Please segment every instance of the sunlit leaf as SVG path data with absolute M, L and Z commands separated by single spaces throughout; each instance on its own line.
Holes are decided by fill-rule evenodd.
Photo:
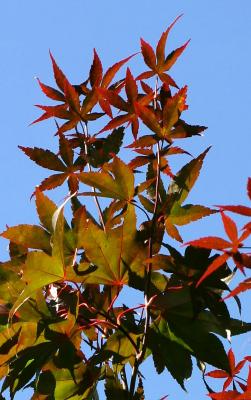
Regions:
M 137 235 L 136 228 L 136 218 L 133 206 L 128 206 L 128 210 L 125 214 L 123 224 L 117 228 L 109 229 L 105 232 L 89 220 L 86 228 L 78 242 L 85 250 L 89 262 L 98 267 L 86 280 L 89 283 L 94 283 L 121 286 L 128 282 L 128 269 L 135 271 L 140 271 L 142 274 L 144 270 L 142 263 L 146 256 L 145 248 L 138 244 L 136 239 Z
M 241 399 L 240 394 L 237 390 L 229 390 L 231 391 L 227 391 L 215 393 L 209 393 L 208 395 L 211 399 L 216 400 L 230 400 Z M 244 397 L 243 397 L 243 400 L 246 398 Z
M 225 299 L 229 299 L 227 298 L 233 297 L 241 293 L 251 289 L 251 279 L 249 278 L 247 278 L 247 279 L 243 281 L 234 289 L 228 295 L 223 298 Z
M 251 201 L 251 178 L 248 178 L 247 189 L 248 196 Z
M 28 254 L 25 264 L 23 266 L 23 275 L 22 279 L 27 285 L 13 306 L 11 312 L 12 316 L 22 304 L 30 297 L 36 292 L 36 290 L 56 281 L 64 279 L 64 269 L 62 264 L 57 257 L 52 257 L 42 252 L 32 252 Z
M 181 237 L 179 232 L 177 228 L 175 226 L 169 219 L 170 218 L 165 218 L 165 227 L 168 234 L 170 236 L 174 239 L 182 243 L 183 241 L 182 237 Z
M 238 205 L 232 205 L 234 206 L 228 205 L 223 205 L 225 206 L 220 205 L 216 205 L 216 207 L 220 208 L 221 210 L 233 212 L 242 215 L 247 216 L 251 216 L 251 208 L 246 206 Z
M 114 157 L 113 162 L 109 164 L 108 163 L 106 167 L 109 172 L 102 172 L 100 173 L 96 172 L 82 173 L 78 174 L 79 180 L 84 183 L 95 188 L 100 190 L 103 195 L 116 199 L 125 200 L 129 200 L 133 197 L 134 193 L 134 178 L 133 174 L 128 166 L 117 157 Z M 110 171 L 113 175 L 112 177 Z
M 217 237 L 205 237 L 197 240 L 190 241 L 186 244 L 189 244 L 193 246 L 200 247 L 204 248 L 211 249 L 221 250 L 229 248 L 231 246 L 231 242 L 229 242 L 221 238 Z
M 226 233 L 230 240 L 230 241 L 234 242 L 238 241 L 238 232 L 237 227 L 234 221 L 228 216 L 222 212 L 221 214 L 224 227 Z
M 141 51 L 145 62 L 147 66 L 153 70 L 155 70 L 156 66 L 156 57 L 153 48 L 146 42 L 142 39 L 141 40 Z
M 167 31 L 164 31 L 159 41 L 156 49 L 156 53 L 157 61 L 159 65 L 163 65 L 163 64 L 165 60 L 165 48 L 167 39 L 169 34 L 171 30 L 175 24 L 182 16 L 182 14 L 178 16 L 166 30 Z
M 50 241 L 50 237 L 44 229 L 39 226 L 33 225 L 26 225 L 18 225 L 14 227 L 9 228 L 1 234 L 1 236 L 12 241 L 13 242 L 24 246 L 28 248 L 39 249 L 43 250 L 48 253 L 50 253 L 51 249 Z
M 193 205 L 187 204 L 189 205 L 181 206 L 177 205 L 172 208 L 169 218 L 172 223 L 176 225 L 182 225 L 187 224 L 193 221 L 195 221 L 211 214 L 215 211 L 207 207 L 199 205 Z
M 38 84 L 39 82 L 40 87 L 45 95 L 51 99 L 53 100 L 60 101 L 65 101 L 64 95 L 59 91 L 51 87 L 44 84 L 38 79 Z
M 43 192 L 37 188 L 36 189 L 35 195 L 36 197 L 36 206 L 39 218 L 41 223 L 44 227 L 46 229 L 50 232 L 52 232 L 53 228 L 52 227 L 52 219 L 53 215 L 56 210 L 57 207 L 53 201 L 43 194 Z
M 166 57 L 163 67 L 162 68 L 161 67 L 162 71 L 167 71 L 172 67 L 183 52 L 186 48 L 190 41 L 189 39 L 185 44 L 173 51 Z
M 43 180 L 39 186 L 39 189 L 42 191 L 46 190 L 50 190 L 62 185 L 65 181 L 67 179 L 68 175 L 67 173 L 62 173 L 60 174 L 54 174 Z
M 210 275 L 220 267 L 229 259 L 229 255 L 224 253 L 223 254 L 217 257 L 210 265 L 206 271 L 199 280 L 196 286 L 199 286 L 202 281 L 207 277 Z
M 148 79 L 156 74 L 164 82 L 175 87 L 178 87 L 174 81 L 166 72 L 172 67 L 188 45 L 189 41 L 188 41 L 182 46 L 173 51 L 167 56 L 165 56 L 165 48 L 168 35 L 170 31 L 176 22 L 180 17 L 179 15 L 175 20 L 167 29 L 162 35 L 157 45 L 156 52 L 156 56 L 152 47 L 148 43 L 141 39 L 141 50 L 145 64 L 150 68 L 150 71 L 142 72 L 136 79 Z
M 50 56 L 52 63 L 54 75 L 55 80 L 59 88 L 63 91 L 64 91 L 64 86 L 65 82 L 67 79 L 63 72 L 62 71 L 58 66 L 51 52 L 50 51 Z

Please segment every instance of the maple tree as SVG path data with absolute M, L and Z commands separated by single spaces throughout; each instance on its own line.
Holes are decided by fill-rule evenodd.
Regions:
M 244 274 L 251 266 L 251 256 L 245 244 L 251 233 L 251 222 L 246 222 L 239 235 L 236 224 L 228 213 L 236 213 L 247 217 L 251 217 L 251 208 L 241 205 L 220 205 L 213 208 L 185 202 L 198 177 L 209 148 L 196 157 L 177 145 L 175 141 L 201 135 L 206 127 L 188 124 L 183 118 L 183 113 L 187 108 L 187 85 L 180 89 L 168 72 L 186 48 L 188 42 L 169 54 L 165 53 L 166 41 L 179 16 L 161 36 L 155 51 L 145 40 L 141 39 L 141 51 L 116 63 L 104 73 L 101 61 L 95 49 L 89 74 L 81 84 L 71 84 L 50 53 L 57 88 L 50 87 L 38 80 L 41 90 L 55 105 L 36 105 L 44 112 L 34 123 L 50 118 L 55 119 L 59 148 L 57 154 L 48 149 L 19 146 L 21 150 L 38 165 L 54 172 L 37 186 L 34 192 L 39 224 L 7 227 L 0 235 L 9 241 L 9 260 L 1 262 L 0 301 L 1 305 L 0 358 L 0 376 L 3 381 L 1 395 L 2 400 L 7 389 L 12 400 L 20 389 L 28 387 L 33 389 L 32 399 L 98 399 L 98 382 L 105 381 L 104 391 L 107 399 L 143 400 L 145 396 L 141 366 L 146 359 L 151 357 L 158 375 L 167 370 L 183 389 L 186 381 L 192 374 L 192 359 L 197 360 L 210 399 L 251 399 L 251 366 L 246 380 L 238 376 L 243 367 L 251 363 L 249 354 L 236 365 L 233 349 L 227 350 L 226 338 L 251 331 L 251 324 L 232 317 L 225 300 L 233 296 L 240 306 L 239 294 L 251 288 L 251 279 L 247 278 L 234 288 L 229 287 L 232 278 L 238 273 Z M 217 213 L 221 216 L 227 239 L 214 236 L 200 238 L 184 244 L 178 227 Z M 147 68 L 135 78 L 127 65 L 125 78 L 116 81 L 116 75 L 132 58 L 141 56 Z M 57 206 L 44 192 L 67 183 L 69 192 L 63 204 Z M 124 304 L 124 287 L 137 290 L 142 296 L 142 302 L 132 307 Z M 168 157 L 181 154 L 191 158 L 179 171 L 172 171 Z M 209 378 L 225 378 L 221 392 L 214 392 L 209 385 Z M 70 204 L 72 218 L 70 222 L 64 217 L 64 208 Z M 248 196 L 251 201 L 251 177 L 247 185 Z M 180 251 L 171 244 L 180 241 Z M 206 372 L 207 365 L 217 368 Z M 97 211 L 89 203 L 93 200 Z

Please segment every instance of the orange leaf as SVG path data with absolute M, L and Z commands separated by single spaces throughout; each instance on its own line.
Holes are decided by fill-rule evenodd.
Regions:
M 156 52 L 157 61 L 157 65 L 163 65 L 165 60 L 165 49 L 167 38 L 169 34 L 169 33 L 177 21 L 181 18 L 183 14 L 180 14 L 169 27 L 163 32 L 159 41 L 157 45 Z
M 167 217 L 165 220 L 165 224 L 166 232 L 167 232 L 169 236 L 178 241 L 182 243 L 183 241 L 182 237 L 181 237 L 177 228 L 171 222 Z
M 209 266 L 206 271 L 201 277 L 195 286 L 198 287 L 204 279 L 210 275 L 219 268 L 228 260 L 229 257 L 230 256 L 224 253 L 216 258 Z
M 146 42 L 142 39 L 141 40 L 141 49 L 144 60 L 146 64 L 150 69 L 155 70 L 156 68 L 156 57 L 153 48 Z
M 46 112 L 40 117 L 31 123 L 33 124 L 49 118 L 54 117 L 62 119 L 69 119 L 71 115 L 69 111 L 66 110 L 66 105 L 64 104 L 60 105 L 54 106 L 49 106 L 37 105 L 35 106 Z
M 246 206 L 238 205 L 232 205 L 234 206 L 228 205 L 225 206 L 219 205 L 214 206 L 217 207 L 221 209 L 221 210 L 233 212 L 242 215 L 247 216 L 251 216 L 251 208 Z
M 251 201 L 251 178 L 248 178 L 247 189 L 248 196 Z
M 251 223 L 247 224 L 246 224 L 243 229 L 244 229 L 244 230 L 240 237 L 239 238 L 238 243 L 239 241 L 239 245 L 240 244 L 246 239 L 250 236 L 251 232 L 251 228 L 250 230 L 251 227 L 249 226 Z
M 47 178 L 43 180 L 39 186 L 39 189 L 42 191 L 46 190 L 50 190 L 62 185 L 67 177 L 69 175 L 65 173 L 61 173 L 63 174 L 54 174 Z
M 104 75 L 102 82 L 102 87 L 106 88 L 111 82 L 115 75 L 124 64 L 137 54 L 137 53 L 134 54 L 116 63 L 111 67 L 110 67 Z
M 68 81 L 69 80 L 65 80 L 64 89 L 65 97 L 67 102 L 72 109 L 77 112 L 80 112 L 80 107 L 79 96 L 76 90 Z
M 120 126 L 127 122 L 128 122 L 129 118 L 130 118 L 129 114 L 125 114 L 125 115 L 118 116 L 114 118 L 101 130 L 98 132 L 100 133 L 104 132 L 108 130 L 111 130 Z
M 41 89 L 42 89 L 43 93 L 48 97 L 53 100 L 60 101 L 65 101 L 64 96 L 62 93 L 55 89 L 42 83 L 39 79 L 37 79 Z
M 239 398 L 240 393 L 235 390 L 230 390 L 232 391 L 213 393 L 208 394 L 209 398 L 210 396 L 212 400 L 234 400 Z M 242 399 L 244 400 L 244 398 Z
M 138 92 L 138 90 L 136 82 L 133 77 L 129 68 L 127 68 L 125 83 L 125 89 L 129 102 L 132 103 L 137 100 Z
M 124 147 L 129 148 L 139 148 L 152 147 L 155 143 L 156 145 L 157 141 L 154 137 L 153 135 L 145 135 L 134 141 L 134 142 L 127 146 Z
M 57 84 L 58 87 L 64 92 L 65 81 L 67 81 L 67 79 L 63 72 L 62 71 L 58 66 L 51 52 L 50 51 L 50 56 L 52 63 L 55 80 Z
M 144 72 L 137 76 L 136 80 L 148 79 L 154 76 L 156 74 L 152 71 L 148 71 Z
M 163 82 L 178 89 L 179 88 L 178 86 L 171 76 L 166 73 L 163 72 L 159 74 L 159 76 L 162 82 Z
M 156 133 L 160 136 L 162 131 L 161 127 L 154 112 L 152 111 L 146 107 L 138 103 L 135 103 L 135 109 L 137 113 L 142 120 L 145 125 L 151 130 Z
M 92 65 L 90 71 L 90 83 L 92 87 L 101 85 L 100 84 L 102 79 L 102 75 L 103 71 L 102 64 L 95 49 L 94 50 L 94 56 Z
M 229 363 L 232 376 L 234 374 L 235 366 L 235 357 L 233 352 L 231 348 L 230 347 L 228 354 Z
M 102 96 L 108 100 L 111 105 L 119 109 L 120 110 L 127 111 L 128 108 L 127 105 L 126 101 L 114 91 L 100 88 L 99 91 L 102 95 Z
M 203 248 L 220 250 L 226 249 L 231 247 L 231 243 L 221 238 L 217 237 L 204 237 L 199 239 L 187 242 L 186 244 L 188 244 L 197 247 L 201 247 Z
M 171 52 L 167 57 L 163 66 L 161 69 L 161 72 L 167 71 L 174 65 L 176 61 L 183 52 L 189 43 L 190 42 L 190 38 L 184 45 Z
M 224 300 L 237 295 L 247 290 L 251 289 L 251 278 L 248 278 L 239 284 L 236 288 L 232 290 L 230 294 L 228 294 L 225 298 L 224 296 Z
M 244 359 L 238 363 L 235 368 L 235 375 L 237 375 L 243 367 L 247 360 L 245 359 Z
M 211 371 L 205 374 L 205 376 L 208 376 L 214 378 L 227 378 L 229 376 L 225 371 L 221 370 L 215 370 Z
M 230 217 L 226 215 L 222 212 L 221 215 L 224 226 L 225 231 L 230 240 L 234 243 L 236 243 L 238 240 L 238 231 L 235 223 Z
M 99 104 L 104 113 L 105 113 L 112 119 L 113 117 L 111 107 L 107 99 L 103 99 L 102 97 L 100 98 L 99 99 Z

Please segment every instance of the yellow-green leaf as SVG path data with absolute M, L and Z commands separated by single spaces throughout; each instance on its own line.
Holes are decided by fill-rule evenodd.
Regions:
M 44 227 L 46 229 L 50 232 L 54 231 L 53 230 L 52 225 L 52 219 L 53 215 L 57 208 L 57 207 L 54 202 L 47 197 L 43 192 L 38 189 L 40 188 L 36 188 L 36 193 L 35 191 L 36 199 L 36 206 L 39 218 L 41 223 Z
M 46 253 L 51 251 L 50 241 L 50 237 L 48 233 L 44 229 L 39 226 L 35 225 L 30 225 L 22 224 L 9 228 L 0 235 L 5 238 L 17 244 L 24 246 L 28 248 L 44 250 Z
M 80 240 L 81 247 L 85 249 L 86 255 L 90 262 L 98 268 L 93 272 L 88 276 L 86 282 L 120 286 L 128 282 L 128 268 L 133 271 L 144 271 L 143 261 L 147 256 L 147 250 L 136 241 L 136 217 L 134 207 L 129 205 L 127 211 L 124 216 L 124 220 L 122 225 L 113 229 L 107 229 L 106 233 L 89 219 L 86 230 L 84 231 Z
M 28 255 L 25 263 L 23 266 L 23 274 L 22 279 L 26 284 L 26 286 L 16 301 L 11 310 L 10 314 L 12 317 L 17 310 L 28 298 L 36 294 L 37 289 L 41 288 L 51 283 L 64 279 L 64 270 L 62 262 L 60 261 L 58 257 L 52 257 L 48 255 L 43 252 L 35 252 L 37 251 L 28 253 Z
M 128 166 L 117 157 L 114 157 L 112 162 L 104 165 L 103 172 L 90 172 L 82 173 L 78 174 L 79 180 L 85 184 L 100 190 L 101 194 L 107 197 L 122 200 L 128 201 L 132 199 L 134 195 L 134 176 L 132 172 Z
M 218 211 L 214 210 L 213 210 L 207 207 L 199 205 L 191 205 L 189 204 L 182 207 L 178 204 L 171 210 L 171 213 L 169 217 L 170 220 L 173 224 L 181 226 L 197 220 L 216 212 Z

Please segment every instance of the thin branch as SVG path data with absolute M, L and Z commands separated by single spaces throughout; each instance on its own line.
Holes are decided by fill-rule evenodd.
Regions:
M 116 329 L 120 330 L 127 338 L 130 342 L 136 351 L 136 354 L 138 354 L 139 350 L 137 346 L 137 345 L 128 332 L 124 329 L 122 325 L 119 324 L 115 321 L 107 314 L 104 312 L 99 312 L 100 315 L 104 317 L 116 327 Z
M 136 356 L 133 368 L 131 380 L 130 384 L 130 388 L 129 399 L 132 400 L 134 395 L 136 383 L 139 367 L 144 359 L 147 347 L 148 334 L 150 323 L 150 311 L 149 292 L 151 280 L 152 268 L 152 263 L 150 262 L 145 270 L 145 287 L 144 291 L 145 309 L 145 322 L 144 331 L 141 349 L 140 353 Z M 151 229 L 151 234 L 149 239 L 148 248 L 148 257 L 152 259 L 153 251 L 153 244 L 155 229 L 155 224 L 157 216 L 157 211 L 159 199 L 160 168 L 160 149 L 159 142 L 157 142 L 157 167 L 155 193 L 155 198 Z M 157 90 L 158 78 L 156 78 L 154 99 L 153 104 L 155 110 L 157 106 Z
M 126 373 L 125 367 L 124 365 L 120 373 L 123 384 L 124 389 L 128 392 L 129 387 L 128 386 L 127 376 Z
M 139 209 L 144 213 L 147 218 L 147 219 L 150 223 L 150 218 L 146 211 L 145 210 L 145 209 L 140 206 L 133 200 L 131 200 L 130 203 L 131 204 L 133 205 Z

